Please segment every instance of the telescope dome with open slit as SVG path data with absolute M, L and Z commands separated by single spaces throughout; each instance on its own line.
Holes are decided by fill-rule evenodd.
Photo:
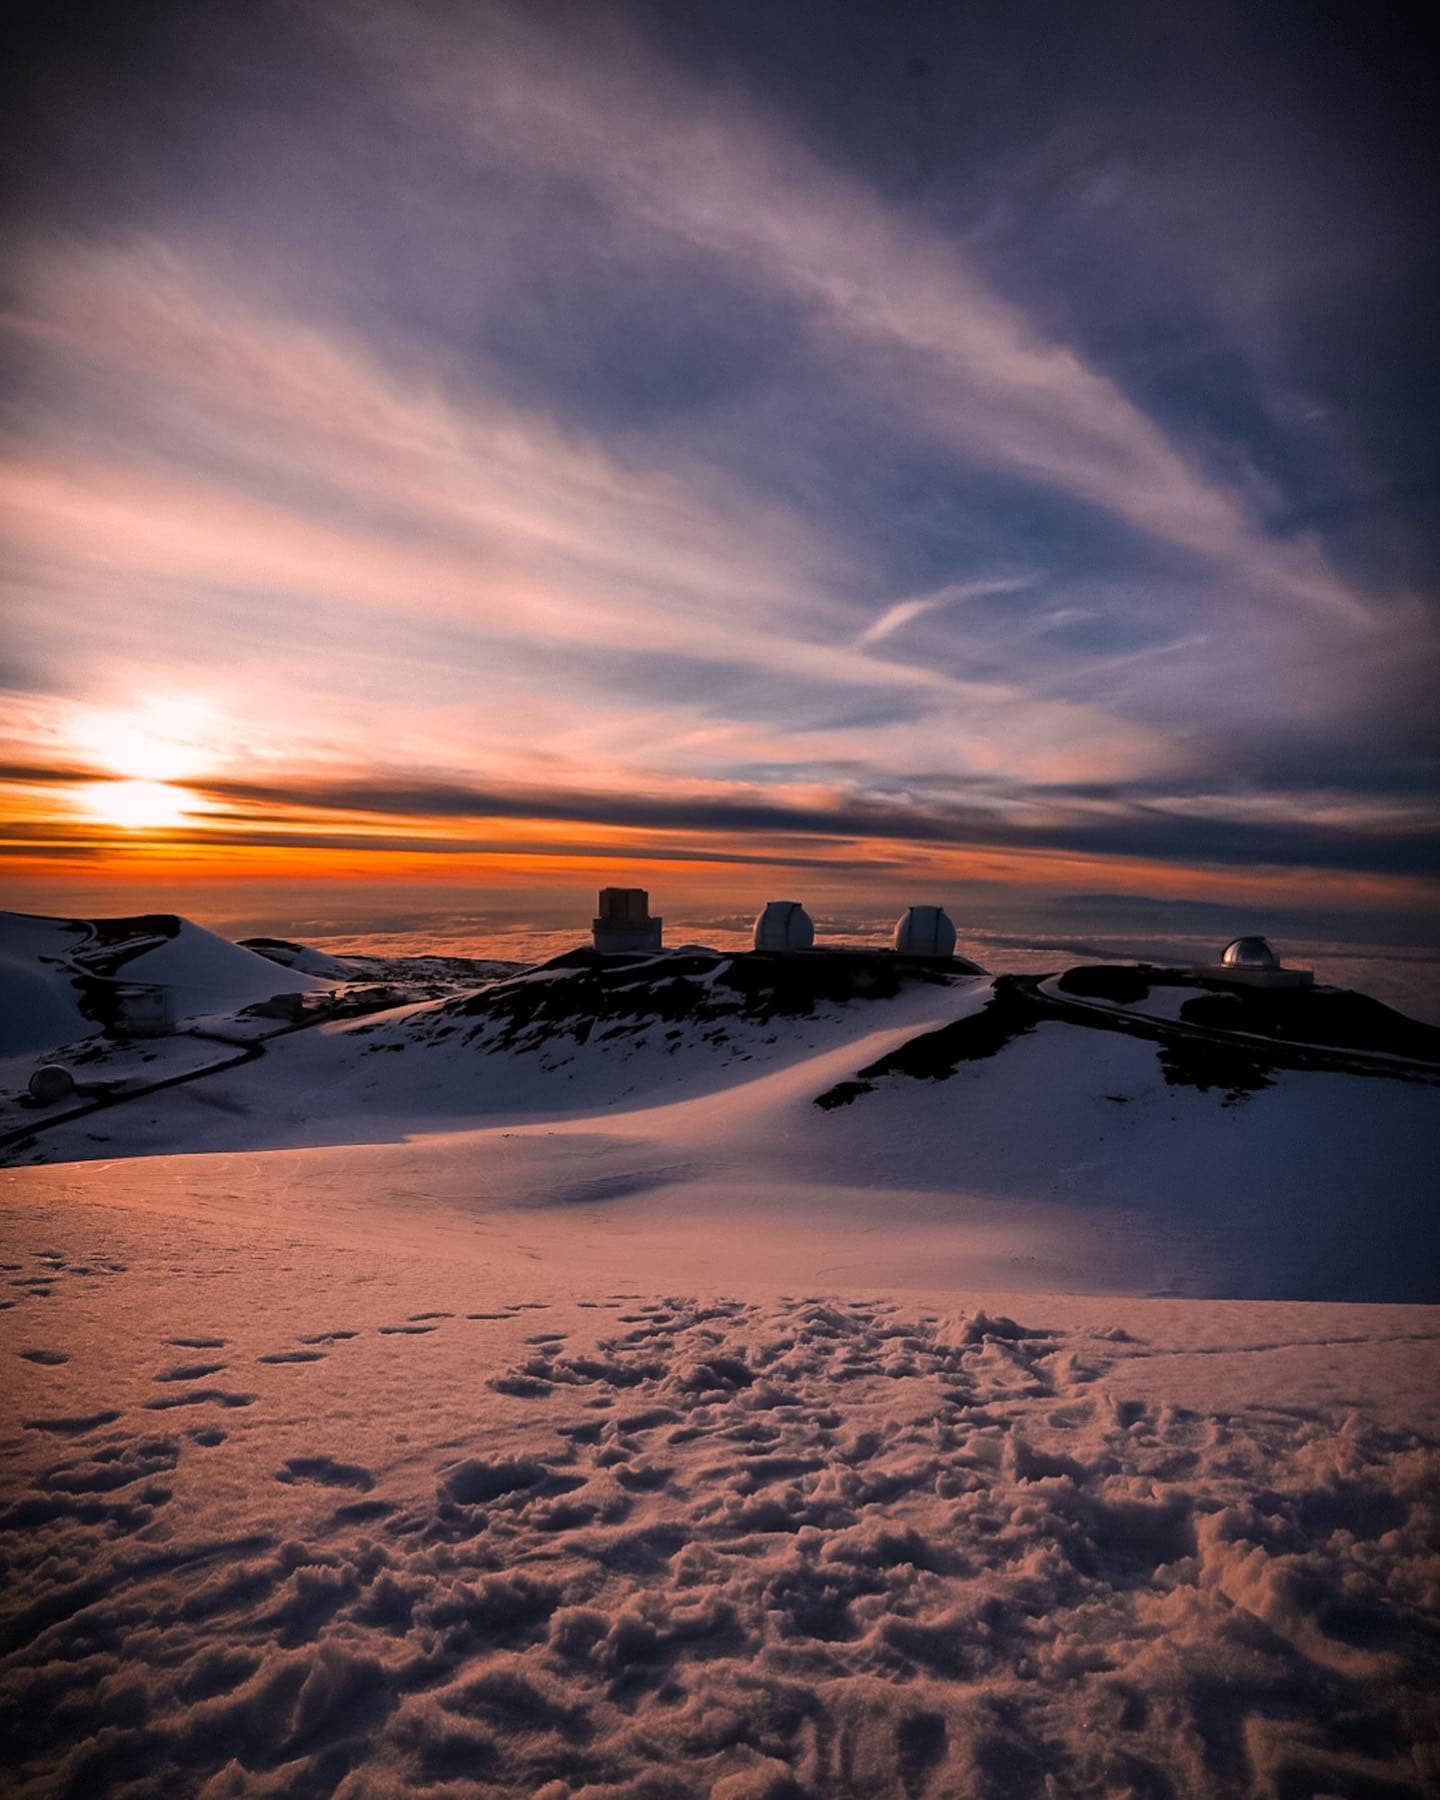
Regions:
M 1222 967 L 1242 969 L 1279 969 L 1280 960 L 1263 936 L 1259 936 L 1240 937 L 1228 944 L 1220 958 Z

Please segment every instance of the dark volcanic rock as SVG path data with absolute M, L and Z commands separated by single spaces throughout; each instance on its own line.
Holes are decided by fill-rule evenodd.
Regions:
M 875 1079 L 896 1074 L 917 1079 L 943 1080 L 953 1075 L 961 1063 L 991 1058 L 1016 1038 L 1029 1033 L 1047 1010 L 1014 976 L 1000 976 L 995 982 L 993 996 L 982 1010 L 915 1038 L 858 1071 L 857 1079 L 840 1083 L 816 1098 L 815 1104 L 825 1110 L 845 1105 L 873 1090 Z
M 1320 987 L 1308 989 L 1237 989 L 1199 994 L 1184 1004 L 1181 1016 L 1186 1023 L 1264 1036 L 1283 1044 L 1308 1044 L 1378 1053 L 1440 1064 L 1440 1029 L 1410 1018 L 1365 995 L 1353 991 Z
M 563 1037 L 577 1044 L 625 1036 L 661 1024 L 722 1031 L 727 1022 L 764 1023 L 773 1019 L 810 1017 L 821 1007 L 888 999 L 917 984 L 941 986 L 979 971 L 961 958 L 942 963 L 875 950 L 726 954 L 706 949 L 620 957 L 577 948 L 526 975 L 499 982 L 439 1010 L 437 1020 L 474 1020 L 467 1039 L 485 1034 L 494 1049 L 534 1049 Z
M 1061 991 L 1078 997 L 1108 1000 L 1118 1004 L 1132 1004 L 1149 998 L 1151 983 L 1146 973 L 1129 965 L 1093 965 L 1070 968 L 1059 977 L 1057 985 Z

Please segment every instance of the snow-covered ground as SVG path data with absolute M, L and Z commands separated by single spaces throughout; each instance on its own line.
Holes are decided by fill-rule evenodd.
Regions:
M 7 1177 L 5 1351 L 17 1417 L 6 1432 L 8 1590 L 0 1713 L 17 1793 L 524 1795 L 1423 1794 L 1440 1771 L 1435 1705 L 1440 1316 L 1434 1308 L 1086 1299 L 912 1286 L 915 1270 L 874 1233 L 863 1263 L 818 1220 L 771 1243 L 758 1219 L 689 1215 L 661 1234 L 565 1201 L 439 1215 L 402 1179 L 364 1196 L 292 1151 L 266 1156 L 36 1170 Z
M 147 915 L 126 919 L 76 920 L 0 912 L 0 1152 L 30 1124 L 51 1125 L 56 1114 L 83 1114 L 117 1099 L 247 1060 L 235 1052 L 329 1019 L 339 1022 L 468 992 L 517 970 L 514 963 L 437 956 L 336 959 L 281 940 L 254 940 L 258 948 L 233 944 L 176 915 Z M 67 1069 L 78 1090 L 48 1110 L 36 1107 L 27 1088 L 38 1067 L 48 1062 Z M 159 999 L 170 1023 L 156 1034 L 125 1030 L 125 995 L 137 991 Z
M 781 1800 L 788 1796 L 1422 1796 L 1440 1781 L 1440 1305 L 1440 1286 L 1432 1226 L 1440 1089 L 1417 1080 L 1192 1056 L 1184 1047 L 1030 1014 L 979 978 L 829 985 L 823 996 L 697 963 L 680 987 L 558 974 L 289 1035 L 243 1066 L 40 1133 L 44 1164 L 0 1170 L 5 1597 L 0 1606 L 0 1750 L 15 1794 Z

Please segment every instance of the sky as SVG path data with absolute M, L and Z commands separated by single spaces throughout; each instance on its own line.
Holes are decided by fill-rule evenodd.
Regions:
M 274 930 L 297 918 L 375 926 L 423 916 L 588 917 L 594 887 L 624 880 L 692 918 L 795 894 L 840 919 L 937 897 L 964 914 L 1192 908 L 1208 922 L 1278 918 L 1431 942 L 1437 905 L 1436 216 L 1432 65 L 1386 6 L 752 4 L 744 0 L 439 5 L 397 0 L 189 0 L 111 8 L 30 7 L 9 107 L 0 422 L 0 883 L 13 906 L 51 912 L 172 910 Z

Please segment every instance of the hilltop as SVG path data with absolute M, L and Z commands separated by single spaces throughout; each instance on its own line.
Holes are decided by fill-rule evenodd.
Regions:
M 995 1283 L 1073 1282 L 1150 1291 L 1401 1300 L 1440 1297 L 1440 1265 L 1430 1224 L 1432 1154 L 1440 1135 L 1440 1033 L 1361 996 L 1322 987 L 1293 993 L 1226 992 L 1186 972 L 1082 967 L 1051 976 L 993 978 L 964 960 L 930 961 L 877 950 L 734 954 L 695 947 L 614 957 L 578 949 L 531 970 L 477 963 L 387 984 L 306 977 L 312 988 L 283 1022 L 265 1004 L 162 1041 L 93 1038 L 70 1057 L 86 1085 L 67 1110 L 36 1108 L 22 1087 L 34 1057 L 0 1063 L 0 1153 L 13 1164 L 267 1150 L 322 1156 L 326 1146 L 415 1146 L 440 1194 L 455 1192 L 479 1169 L 496 1204 L 530 1206 L 590 1200 L 655 1216 L 717 1201 L 720 1182 L 733 1186 L 732 1214 L 753 1206 L 781 1218 L 821 1205 L 848 1230 L 882 1222 L 919 1257 L 986 1253 Z M 181 931 L 191 981 L 203 985 L 207 936 Z M 217 939 L 215 982 L 233 955 L 279 968 Z M 287 983 L 304 946 L 285 945 Z

